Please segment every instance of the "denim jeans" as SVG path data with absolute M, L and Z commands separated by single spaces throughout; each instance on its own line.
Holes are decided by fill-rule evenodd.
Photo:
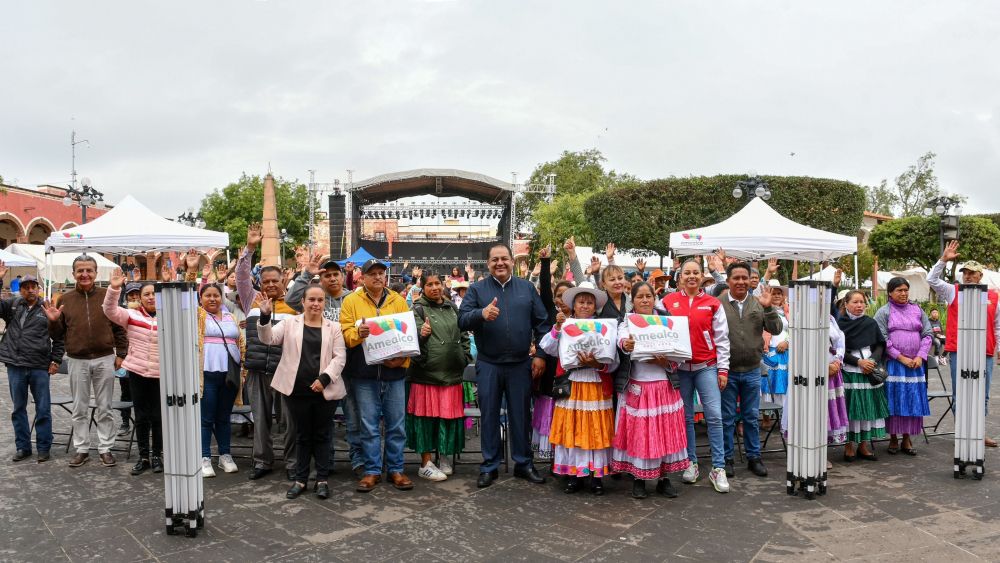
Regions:
M 18 451 L 32 452 L 30 427 L 27 414 L 27 406 L 29 389 L 35 401 L 35 430 L 37 442 L 37 450 L 42 453 L 49 452 L 52 442 L 52 425 L 50 401 L 49 375 L 47 370 L 13 366 L 8 364 L 6 367 L 13 407 L 11 418 L 15 433 L 15 444 Z
M 751 459 L 760 458 L 759 417 L 758 409 L 759 405 L 761 380 L 760 368 L 744 372 L 730 371 L 727 384 L 721 393 L 721 408 L 723 424 L 724 450 L 724 458 L 729 459 L 734 459 L 734 445 L 737 414 L 737 398 L 743 425 L 744 445 L 747 457 Z
M 404 424 L 406 407 L 405 380 L 387 381 L 355 378 L 352 382 L 360 416 L 361 431 L 360 435 L 364 458 L 365 474 L 370 475 L 381 475 L 383 463 L 382 438 L 380 430 L 380 419 L 383 419 L 385 439 L 385 463 L 389 473 L 403 473 L 405 434 Z
M 352 378 L 343 377 L 347 393 L 342 402 L 343 412 L 345 418 L 346 438 L 349 448 L 349 456 L 352 469 L 365 466 L 365 463 L 361 440 L 361 428 L 360 415 Z M 330 450 L 331 456 L 330 467 L 333 468 L 334 437 L 331 430 L 331 446 Z
M 225 384 L 226 372 L 204 372 L 204 379 L 201 411 L 202 457 L 211 457 L 211 436 L 215 434 L 219 456 L 229 454 L 231 441 L 231 425 L 230 418 L 238 390 Z
M 993 356 L 986 356 L 985 384 L 985 411 L 988 415 L 988 408 L 993 367 L 995 361 Z M 952 385 L 951 389 L 952 397 L 953 410 L 954 412 L 956 383 L 957 374 L 956 370 L 957 360 L 957 352 L 948 352 L 948 358 Z
M 721 415 L 721 395 L 718 386 L 717 367 L 711 366 L 694 372 L 678 370 L 681 385 L 680 389 L 684 403 L 687 438 L 687 447 L 689 459 L 693 463 L 697 462 L 694 420 L 694 393 L 697 389 L 708 426 L 711 456 L 713 468 L 724 468 L 723 431 Z

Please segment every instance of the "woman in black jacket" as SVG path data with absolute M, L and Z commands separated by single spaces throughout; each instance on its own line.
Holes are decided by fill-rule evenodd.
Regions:
M 889 416 L 888 404 L 884 384 L 873 385 L 868 376 L 873 373 L 880 364 L 885 345 L 885 341 L 875 320 L 865 315 L 866 297 L 862 292 L 854 290 L 848 293 L 844 299 L 845 309 L 837 321 L 845 336 L 845 357 L 842 369 L 849 422 L 844 457 L 845 462 L 853 462 L 856 457 L 873 461 L 877 460 L 870 441 L 886 437 L 885 419 Z

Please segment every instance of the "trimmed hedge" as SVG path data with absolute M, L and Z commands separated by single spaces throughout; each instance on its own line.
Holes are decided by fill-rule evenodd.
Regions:
M 747 203 L 746 197 L 735 199 L 732 192 L 738 181 L 750 179 L 745 175 L 719 175 L 651 180 L 638 186 L 611 189 L 594 194 L 584 205 L 585 216 L 594 234 L 593 247 L 599 248 L 612 241 L 620 248 L 632 252 L 645 250 L 665 254 L 669 249 L 669 233 L 702 227 L 717 223 L 733 215 Z M 864 188 L 848 181 L 805 177 L 762 176 L 773 192 L 768 204 L 781 214 L 799 223 L 835 233 L 857 236 L 867 202 Z M 761 234 L 767 233 L 767 225 L 761 224 Z

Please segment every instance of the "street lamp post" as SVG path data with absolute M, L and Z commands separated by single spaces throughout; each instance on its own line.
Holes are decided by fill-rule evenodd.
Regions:
M 945 196 L 939 196 L 928 201 L 925 205 L 923 212 L 924 216 L 929 217 L 937 214 L 940 218 L 940 242 L 942 251 L 947 243 L 952 240 L 958 240 L 960 232 L 960 217 L 962 213 L 961 201 L 956 198 Z
M 80 206 L 82 211 L 81 218 L 81 224 L 86 224 L 87 220 L 87 208 L 93 206 L 99 209 L 103 209 L 105 205 L 103 198 L 104 194 L 93 187 L 90 179 L 84 176 L 81 180 L 82 188 L 78 189 L 73 186 L 66 187 L 66 194 L 63 200 L 63 204 L 68 207 L 76 204 Z
M 178 222 L 187 226 L 195 227 L 201 229 L 205 228 L 206 225 L 200 213 L 195 214 L 193 208 L 189 208 L 187 212 L 180 214 L 177 218 Z
M 757 176 L 744 180 L 737 181 L 736 186 L 733 188 L 732 195 L 735 199 L 739 199 L 745 196 L 749 201 L 756 197 L 760 197 L 765 201 L 769 200 L 772 194 L 768 184 Z
M 280 231 L 280 237 L 281 265 L 282 270 L 285 266 L 285 245 L 290 239 L 286 229 L 282 228 Z

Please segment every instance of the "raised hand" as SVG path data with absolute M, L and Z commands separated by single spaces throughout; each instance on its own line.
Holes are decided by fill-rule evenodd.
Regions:
M 571 236 L 570 238 L 566 240 L 563 246 L 564 249 L 570 257 L 575 257 L 576 250 L 575 243 L 575 236 Z
M 322 260 L 322 255 L 317 251 L 310 256 L 307 264 L 305 266 L 306 272 L 312 275 L 316 275 L 320 272 Z
M 485 320 L 489 322 L 496 320 L 500 313 L 500 310 L 497 305 L 497 298 L 494 298 L 489 305 L 486 306 L 482 311 L 482 315 Z
M 616 248 L 614 243 L 609 242 L 606 246 L 605 253 L 607 259 L 609 263 L 612 263 L 615 254 Z
M 766 271 L 771 277 L 778 271 L 779 267 L 778 259 L 773 257 L 768 259 L 768 263 Z
M 255 222 L 248 225 L 247 236 L 247 246 L 250 250 L 254 250 L 262 242 L 262 227 L 260 223 Z
M 46 300 L 43 304 L 43 309 L 46 316 L 50 322 L 54 322 L 58 321 L 61 316 L 63 307 L 62 306 L 56 307 L 54 303 L 50 300 Z
M 206 279 L 211 279 L 213 273 L 213 269 L 211 261 L 207 261 L 202 268 L 202 277 Z
M 559 262 L 558 260 L 552 260 L 550 264 L 550 273 L 554 275 L 556 272 L 558 268 Z
M 259 310 L 262 315 L 268 315 L 272 313 L 273 309 L 273 303 L 271 299 L 261 294 L 261 297 L 259 301 Z
M 834 287 L 839 287 L 843 278 L 843 270 L 838 267 L 835 271 L 833 278 L 833 283 Z
M 952 240 L 947 243 L 941 256 L 940 261 L 944 263 L 947 263 L 951 261 L 957 260 L 960 255 L 958 251 L 959 241 L 957 240 Z
M 547 245 L 541 248 L 538 255 L 540 259 L 549 258 L 551 257 L 551 245 Z
M 640 274 L 644 272 L 646 265 L 646 263 L 644 259 L 640 258 L 638 260 L 637 258 L 635 265 L 636 269 Z
M 534 277 L 539 277 L 541 272 L 541 262 L 537 262 L 539 263 L 536 263 L 533 269 L 532 268 L 531 276 Z
M 432 328 L 428 318 L 425 318 L 424 323 L 421 325 L 420 334 L 421 337 L 425 338 L 429 337 L 432 333 Z
M 345 272 L 349 273 L 353 271 L 355 267 L 354 263 L 350 261 L 346 262 L 346 263 L 344 268 Z
M 225 264 L 218 264 L 216 268 L 216 279 L 220 282 L 224 282 L 228 274 L 228 270 Z
M 708 256 L 708 262 L 709 268 L 711 272 L 717 272 L 725 269 L 724 261 L 725 259 L 725 253 L 720 249 Z
M 197 250 L 192 248 L 185 254 L 184 259 L 185 264 L 187 272 L 192 272 L 197 271 L 200 259 L 200 256 Z
M 756 298 L 761 306 L 766 309 L 772 306 L 773 302 L 773 293 L 772 288 L 764 287 L 761 290 L 760 295 Z
M 589 268 L 589 273 L 596 276 L 600 271 L 601 263 L 597 255 L 593 255 L 591 259 L 590 270 Z
M 126 276 L 120 267 L 114 269 L 110 275 L 109 283 L 111 288 L 117 290 L 121 289 L 124 284 L 126 280 Z
M 360 323 L 357 328 L 359 338 L 365 339 L 369 336 L 370 332 L 369 328 L 364 318 L 362 318 Z
M 8 270 L 7 266 L 5 264 L 1 259 L 0 261 L 0 278 L 3 278 L 6 274 Z

